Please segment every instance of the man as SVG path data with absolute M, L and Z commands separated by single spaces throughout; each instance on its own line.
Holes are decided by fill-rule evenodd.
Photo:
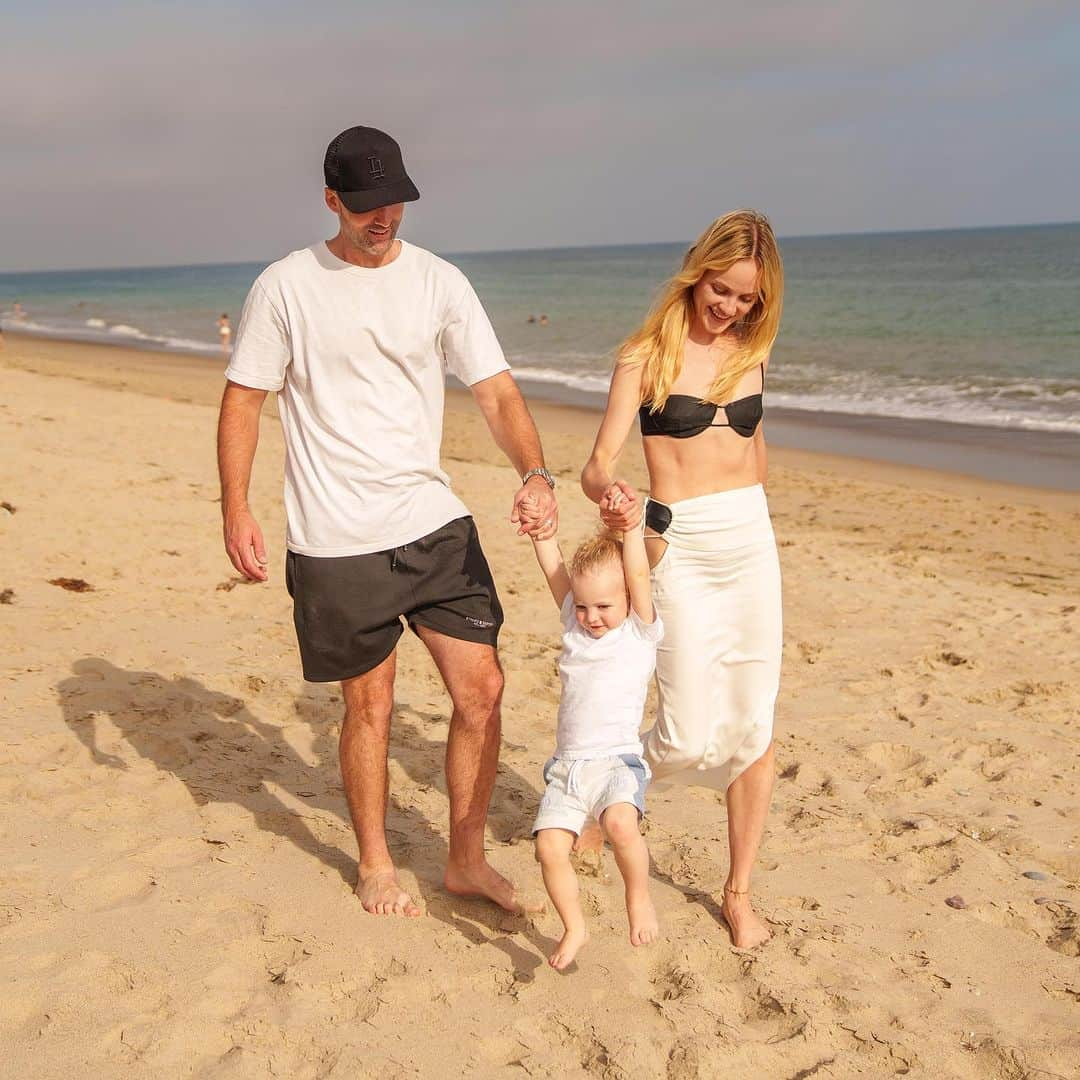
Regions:
M 277 390 L 286 452 L 285 499 L 288 526 L 286 571 L 305 679 L 341 682 L 346 710 L 338 749 L 346 795 L 359 847 L 357 894 L 368 913 L 414 916 L 421 911 L 399 883 L 385 837 L 388 739 L 393 705 L 396 648 L 403 615 L 431 653 L 454 703 L 446 759 L 451 839 L 444 884 L 454 894 L 486 897 L 510 911 L 521 907 L 511 884 L 486 863 L 482 838 L 499 755 L 502 674 L 495 651 L 502 610 L 472 519 L 452 490 L 439 462 L 446 370 L 469 386 L 497 443 L 523 477 L 510 514 L 520 532 L 546 539 L 557 530 L 557 508 L 537 432 L 480 302 L 463 274 L 447 262 L 396 237 L 406 202 L 420 198 L 393 138 L 373 128 L 353 127 L 331 141 L 324 160 L 325 201 L 340 223 L 336 237 L 285 257 L 261 273 L 246 300 L 226 378 L 218 436 L 225 544 L 234 566 L 252 581 L 267 580 L 265 541 L 246 500 L 262 405 L 268 392 Z

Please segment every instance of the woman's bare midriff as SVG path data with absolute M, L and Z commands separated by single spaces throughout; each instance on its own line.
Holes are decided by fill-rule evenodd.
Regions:
M 653 436 L 643 440 L 645 457 L 649 473 L 651 498 L 667 504 L 716 492 L 752 486 L 759 482 L 756 443 L 755 439 L 746 439 L 727 429 L 713 429 L 687 439 Z
M 743 438 L 728 430 L 710 430 L 688 439 L 677 439 L 664 436 L 652 436 L 643 441 L 650 482 L 649 497 L 669 505 L 690 498 L 754 485 L 758 483 L 756 440 Z M 657 565 L 667 548 L 667 542 L 646 526 L 645 537 L 650 568 Z

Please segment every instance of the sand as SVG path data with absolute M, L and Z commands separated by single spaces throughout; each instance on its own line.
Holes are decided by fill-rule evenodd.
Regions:
M 220 380 L 215 363 L 10 337 L 0 359 L 0 582 L 3 866 L 0 870 L 0 1073 L 14 1077 L 459 1077 L 1039 1077 L 1076 1075 L 1080 989 L 1076 606 L 1080 599 L 1080 498 L 788 450 L 774 454 L 770 496 L 786 582 L 785 668 L 777 721 L 780 777 L 754 890 L 776 936 L 753 954 L 733 949 L 716 913 L 726 854 L 724 805 L 706 790 L 653 786 L 647 828 L 663 937 L 649 949 L 631 949 L 613 860 L 582 883 L 593 939 L 566 975 L 545 965 L 560 926 L 552 910 L 529 922 L 439 890 L 447 833 L 443 759 L 448 703 L 429 658 L 411 634 L 403 638 L 392 749 L 389 830 L 405 883 L 423 900 L 424 918 L 398 922 L 365 915 L 350 891 L 356 858 L 335 760 L 340 691 L 301 681 L 282 571 L 281 437 L 274 417 L 265 417 L 251 500 L 271 543 L 271 582 L 241 584 L 221 549 L 213 439 Z M 505 523 L 515 480 L 461 394 L 449 406 L 444 462 L 479 524 L 508 614 L 501 652 L 507 675 L 502 764 L 488 824 L 491 862 L 533 891 L 541 888 L 528 834 L 553 738 L 558 620 L 528 546 Z M 569 544 L 592 528 L 592 509 L 574 484 L 596 417 L 569 408 L 537 407 L 550 463 L 562 477 L 564 533 Z M 86 592 L 49 583 L 83 580 Z M 626 467 L 641 482 L 639 454 Z

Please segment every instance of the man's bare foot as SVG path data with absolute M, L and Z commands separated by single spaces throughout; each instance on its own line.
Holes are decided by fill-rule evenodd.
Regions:
M 367 912 L 379 915 L 396 915 L 408 917 L 415 917 L 421 915 L 421 910 L 412 900 L 408 893 L 401 888 L 394 867 L 365 873 L 361 871 L 354 891 Z
M 750 903 L 748 893 L 744 891 L 735 891 L 725 886 L 721 914 L 728 926 L 735 946 L 741 948 L 753 948 L 762 944 L 772 936 L 771 931 L 754 911 Z
M 648 944 L 656 940 L 659 930 L 659 926 L 655 908 L 646 889 L 639 893 L 627 894 L 626 899 L 631 945 L 636 946 Z
M 463 897 L 488 899 L 505 910 L 516 914 L 536 913 L 544 910 L 544 904 L 527 902 L 519 897 L 514 885 L 485 862 L 465 867 L 452 863 L 447 866 L 444 878 L 444 885 L 448 892 Z
M 554 969 L 562 971 L 573 962 L 580 949 L 587 941 L 589 936 L 587 931 L 583 925 L 572 929 L 566 929 L 562 938 L 549 958 L 549 963 Z

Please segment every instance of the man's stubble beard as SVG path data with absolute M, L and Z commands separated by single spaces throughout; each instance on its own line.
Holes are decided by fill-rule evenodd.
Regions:
M 377 242 L 370 240 L 366 229 L 355 234 L 353 238 L 354 246 L 367 255 L 374 256 L 383 254 L 389 250 L 395 240 L 400 222 L 391 226 L 388 237 Z

